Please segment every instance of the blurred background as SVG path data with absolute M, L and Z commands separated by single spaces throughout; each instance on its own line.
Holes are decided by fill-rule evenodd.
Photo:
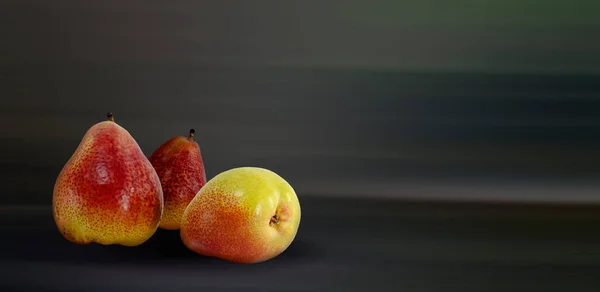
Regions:
M 114 112 L 117 122 L 130 131 L 148 157 L 165 140 L 196 127 L 209 178 L 231 167 L 251 165 L 273 169 L 289 180 L 302 196 L 354 196 L 456 200 L 600 201 L 596 185 L 600 159 L 600 74 L 600 4 L 596 1 L 500 1 L 390 1 L 211 1 L 20 1 L 2 0 L 1 104 L 0 183 L 11 195 L 0 198 L 2 204 L 49 204 L 54 180 L 90 126 L 105 119 L 105 112 Z
M 0 182 L 0 269 L 5 277 L 0 283 L 1 291 L 180 291 L 190 287 L 204 291 L 528 291 L 599 291 L 597 276 L 600 271 L 600 46 L 600 1 L 445 0 L 161 1 L 4 0 L 0 2 Z M 55 228 L 50 209 L 54 181 L 90 126 L 103 120 L 108 111 L 131 133 L 148 157 L 164 141 L 195 127 L 209 179 L 222 171 L 239 166 L 261 166 L 277 172 L 293 185 L 302 203 L 302 224 L 294 244 L 279 257 L 264 264 L 247 267 L 199 257 L 182 246 L 177 233 L 160 231 L 140 247 L 75 246 L 64 240 Z

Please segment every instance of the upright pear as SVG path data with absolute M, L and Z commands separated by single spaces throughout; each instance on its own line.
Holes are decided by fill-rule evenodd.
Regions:
M 113 115 L 108 113 L 108 120 L 93 125 L 84 136 L 78 147 L 61 171 L 55 183 L 53 195 L 53 214 L 58 229 L 67 240 L 79 244 L 99 243 L 104 245 L 117 244 L 128 246 L 140 245 L 151 237 L 157 229 L 163 210 L 163 194 L 161 185 L 157 174 L 137 143 L 128 131 L 115 122 Z
M 201 188 L 205 185 L 207 180 L 200 148 L 197 142 L 194 140 L 195 130 L 191 128 L 188 137 L 180 136 L 173 137 L 157 148 L 150 157 L 150 162 L 154 167 L 160 179 L 164 194 L 165 206 L 164 212 L 159 227 L 163 229 L 172 230 L 178 230 L 180 227 L 181 218 L 185 209 Z

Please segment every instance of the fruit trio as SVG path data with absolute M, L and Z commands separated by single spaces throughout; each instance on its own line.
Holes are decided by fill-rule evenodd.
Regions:
M 109 113 L 107 120 L 94 125 L 87 131 L 79 145 L 58 176 L 53 191 L 53 213 L 55 222 L 63 237 L 74 243 L 80 244 L 97 243 L 105 245 L 118 244 L 128 246 L 137 246 L 148 240 L 159 229 L 180 230 L 181 239 L 185 246 L 196 253 L 238 263 L 257 263 L 271 259 L 285 251 L 295 238 L 300 223 L 301 213 L 299 201 L 292 186 L 276 173 L 260 167 L 240 167 L 224 171 L 207 182 L 202 155 L 192 129 L 187 137 L 179 136 L 170 139 L 156 149 L 148 159 L 130 133 L 114 121 L 113 115 Z

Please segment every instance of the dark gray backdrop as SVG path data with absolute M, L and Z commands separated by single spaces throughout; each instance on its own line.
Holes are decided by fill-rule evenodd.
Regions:
M 0 5 L 2 23 L 0 93 L 0 183 L 3 187 L 2 204 L 50 204 L 54 180 L 87 129 L 111 110 L 120 124 L 130 131 L 147 155 L 167 139 L 196 127 L 209 178 L 228 168 L 251 165 L 270 168 L 285 177 L 302 196 L 376 196 L 447 199 L 600 200 L 595 184 L 599 169 L 600 121 L 600 22 L 598 1 L 550 1 L 541 5 L 538 1 L 390 1 L 25 1 L 4 0 Z
M 598 176 L 600 169 L 600 1 L 478 0 L 365 0 L 229 1 L 219 0 L 165 1 L 1 0 L 0 5 L 0 271 L 0 291 L 418 291 L 502 292 L 509 291 L 599 291 L 600 257 L 600 203 Z M 174 135 L 186 135 L 189 128 L 196 128 L 209 178 L 229 168 L 250 165 L 270 168 L 285 177 L 296 189 L 302 205 L 302 224 L 291 246 L 277 258 L 258 265 L 236 265 L 194 254 L 181 243 L 179 232 L 159 230 L 145 243 L 136 247 L 69 244 L 57 231 L 50 206 L 55 178 L 89 127 L 103 119 L 108 111 L 135 137 L 146 155 Z M 495 203 L 465 203 L 458 200 L 490 200 Z M 536 204 L 514 204 L 519 200 L 533 200 Z M 405 199 L 432 199 L 426 204 Z M 372 200 L 379 197 L 405 200 Z M 538 204 L 550 202 L 585 204 Z

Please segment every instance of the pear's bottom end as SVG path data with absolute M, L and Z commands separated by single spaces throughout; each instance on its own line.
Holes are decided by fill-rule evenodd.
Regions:
M 170 230 L 179 230 L 181 227 L 182 218 L 185 211 L 190 201 L 178 202 L 167 201 L 165 204 L 164 211 L 161 217 L 159 224 L 159 229 Z
M 160 229 L 165 230 L 172 230 L 170 231 L 176 230 L 180 230 L 180 224 L 178 223 L 161 223 L 159 226 Z
M 95 242 L 92 241 L 90 240 L 85 241 L 81 240 L 77 240 L 66 236 L 63 233 L 63 238 L 70 243 L 78 245 L 89 245 Z
M 266 256 L 260 256 L 258 257 L 254 256 L 240 255 L 242 254 L 234 255 L 230 254 L 228 255 L 213 253 L 203 249 L 199 248 L 192 243 L 191 245 L 189 241 L 183 240 L 184 245 L 190 250 L 196 254 L 203 257 L 209 258 L 213 258 L 232 263 L 237 264 L 243 264 L 247 265 L 258 264 L 269 261 L 277 257 L 282 254 L 286 250 Z
M 110 246 L 119 245 L 129 247 L 133 247 L 138 246 L 146 242 L 149 238 L 144 240 L 124 240 L 120 241 L 98 240 L 79 240 L 68 237 L 63 235 L 63 237 L 69 242 L 73 244 L 80 245 L 89 245 L 96 244 L 106 246 Z
M 247 259 L 239 258 L 241 259 L 225 257 L 213 256 L 215 258 L 232 263 L 239 264 L 249 265 L 258 264 L 270 261 L 280 255 L 281 253 L 272 256 L 254 259 Z
M 158 228 L 158 226 L 148 231 L 144 234 L 127 235 L 115 237 L 95 236 L 89 232 L 84 232 L 81 228 L 73 230 L 72 225 L 60 227 L 58 229 L 64 239 L 74 244 L 81 245 L 97 244 L 106 246 L 113 245 L 118 245 L 130 247 L 138 246 L 149 240 L 155 233 Z

